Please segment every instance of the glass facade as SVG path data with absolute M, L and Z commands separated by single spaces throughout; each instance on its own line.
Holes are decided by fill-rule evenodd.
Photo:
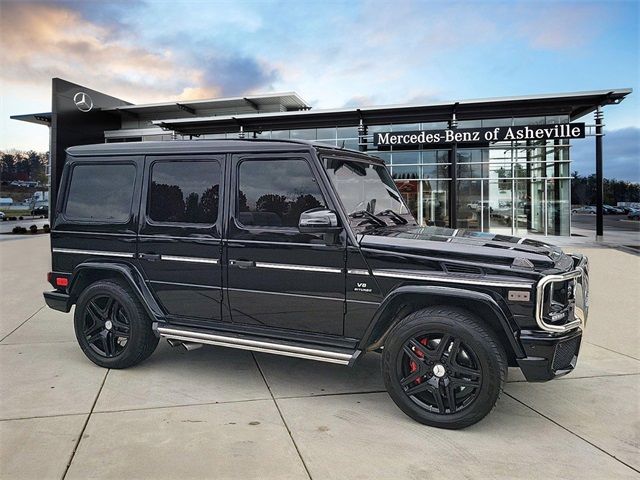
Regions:
M 570 160 L 568 140 L 512 141 L 498 142 L 482 148 L 445 147 L 433 149 L 419 148 L 415 150 L 376 150 L 372 143 L 372 133 L 446 129 L 447 121 L 367 126 L 367 152 L 384 160 L 409 208 L 420 224 L 469 229 L 475 231 L 519 235 L 533 234 L 570 236 Z M 358 126 L 263 131 L 259 133 L 245 132 L 246 138 L 296 139 L 320 142 L 329 145 L 355 150 L 359 149 Z M 464 128 L 552 124 L 569 122 L 568 116 L 556 115 L 544 117 L 511 118 L 459 121 L 458 128 Z M 237 133 L 202 135 L 201 139 L 239 138 Z
M 570 232 L 570 161 L 568 140 L 498 142 L 482 148 L 449 148 L 429 149 L 376 151 L 370 147 L 368 152 L 385 160 L 409 207 L 421 224 L 462 228 L 478 231 L 514 235 L 538 234 L 568 236 Z M 459 128 L 552 124 L 570 122 L 566 115 L 528 118 L 509 118 L 458 122 Z M 368 134 L 376 132 L 447 129 L 447 123 L 421 123 L 377 126 L 369 129 Z

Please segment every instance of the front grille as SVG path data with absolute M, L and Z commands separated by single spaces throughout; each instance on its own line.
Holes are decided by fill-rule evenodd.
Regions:
M 580 344 L 580 337 L 576 337 L 567 341 L 559 343 L 556 348 L 552 365 L 552 369 L 555 371 L 568 369 L 573 367 L 572 363 L 575 356 L 577 355 Z

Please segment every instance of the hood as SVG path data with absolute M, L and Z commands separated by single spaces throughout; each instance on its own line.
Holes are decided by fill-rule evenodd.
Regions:
M 359 238 L 361 247 L 429 257 L 446 261 L 463 261 L 497 267 L 511 267 L 515 259 L 525 259 L 533 265 L 535 271 L 541 272 L 553 269 L 565 272 L 573 267 L 573 260 L 558 247 L 539 241 L 520 237 L 471 231 L 463 229 L 455 229 L 436 227 L 423 227 L 406 225 L 375 229 L 362 234 Z M 520 264 L 528 265 L 527 261 Z

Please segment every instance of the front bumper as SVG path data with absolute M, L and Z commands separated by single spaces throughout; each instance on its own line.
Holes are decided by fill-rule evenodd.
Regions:
M 67 313 L 71 310 L 71 303 L 69 295 L 63 292 L 57 291 L 48 291 L 43 293 L 44 298 L 46 303 L 50 308 Z
M 582 331 L 579 327 L 571 332 L 560 335 L 545 332 L 533 331 L 522 331 L 520 339 L 526 354 L 526 358 L 516 359 L 527 381 L 540 382 L 547 381 L 566 374 L 572 371 L 576 365 L 582 338 Z
M 572 371 L 576 365 L 581 343 L 583 331 L 587 323 L 589 300 L 589 270 L 587 257 L 579 255 L 572 255 L 574 262 L 574 270 L 563 274 L 546 276 L 537 285 L 537 296 L 536 321 L 541 330 L 532 330 L 522 331 L 519 338 L 525 352 L 525 358 L 516 359 L 527 381 L 536 382 L 547 381 L 566 374 Z M 543 316 L 543 307 L 545 299 L 545 288 L 556 282 L 563 282 L 569 280 L 574 280 L 575 293 L 570 311 L 573 316 L 573 320 L 562 325 L 549 324 Z

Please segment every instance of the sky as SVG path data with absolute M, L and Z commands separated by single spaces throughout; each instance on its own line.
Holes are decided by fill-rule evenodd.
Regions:
M 374 0 L 220 1 L 64 0 L 34 1 L 0 0 L 0 149 L 48 149 L 48 128 L 10 120 L 9 115 L 50 111 L 51 77 L 60 77 L 135 103 L 216 97 L 273 92 L 296 91 L 316 109 L 349 106 L 418 103 L 531 94 L 597 90 L 632 87 L 635 92 L 621 104 L 605 107 L 606 135 L 604 139 L 605 177 L 640 182 L 640 92 L 639 39 L 640 1 L 430 1 Z M 594 172 L 593 138 L 572 142 L 573 169 L 587 175 Z

